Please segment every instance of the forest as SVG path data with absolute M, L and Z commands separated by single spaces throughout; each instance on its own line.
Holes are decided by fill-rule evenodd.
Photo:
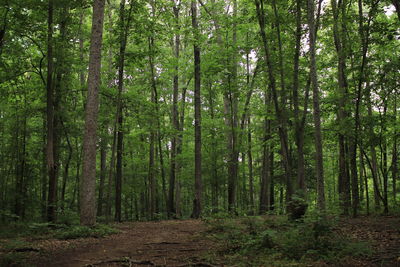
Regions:
M 287 216 L 289 221 L 301 220 L 308 215 L 321 218 L 334 214 L 347 220 L 375 216 L 398 216 L 400 197 L 399 181 L 400 127 L 400 0 L 39 0 L 0 0 L 0 224 L 8 229 L 13 225 L 58 225 L 66 222 L 91 228 L 101 223 L 173 220 L 228 217 L 232 220 L 263 216 Z

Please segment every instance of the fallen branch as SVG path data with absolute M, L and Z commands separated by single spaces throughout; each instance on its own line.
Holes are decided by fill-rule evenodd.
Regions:
M 84 265 L 87 267 L 97 266 L 102 264 L 115 263 L 126 263 L 130 265 L 128 266 L 132 266 L 132 264 L 138 265 L 142 265 L 155 266 L 155 265 L 153 262 L 144 260 L 145 261 L 139 261 L 133 260 L 129 258 L 125 257 L 125 258 L 118 259 L 114 259 L 101 261 L 95 263 Z
M 29 247 L 26 247 L 22 248 L 17 248 L 12 251 L 16 252 L 39 252 L 40 250 L 36 248 Z

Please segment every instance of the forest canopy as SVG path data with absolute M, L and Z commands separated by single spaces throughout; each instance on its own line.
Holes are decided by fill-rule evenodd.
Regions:
M 399 151 L 400 29 L 400 0 L 190 0 L 95 0 L 91 1 L 47 0 L 1 0 L 0 9 L 0 183 L 0 218 L 3 223 L 14 221 L 56 221 L 65 214 L 79 218 L 82 224 L 91 225 L 99 221 L 144 220 L 202 216 L 220 212 L 242 215 L 274 213 L 299 218 L 308 210 L 333 211 L 348 215 L 387 213 L 398 210 Z

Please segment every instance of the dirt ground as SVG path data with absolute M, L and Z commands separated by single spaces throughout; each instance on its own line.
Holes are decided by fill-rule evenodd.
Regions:
M 200 220 L 168 220 L 170 221 L 146 222 L 128 222 L 115 225 L 121 232 L 104 238 L 85 238 L 73 240 L 38 240 L 35 245 L 39 252 L 29 252 L 32 256 L 28 263 L 32 266 L 44 267 L 49 266 L 63 267 L 104 266 L 227 266 L 217 259 L 218 264 L 211 265 L 207 259 L 207 254 L 218 251 L 218 246 L 201 234 L 207 229 L 206 224 Z M 391 216 L 378 217 L 342 218 L 336 230 L 338 234 L 348 236 L 355 240 L 367 242 L 372 246 L 373 255 L 367 258 L 354 257 L 346 260 L 342 263 L 334 264 L 333 266 L 400 266 L 400 218 Z M 316 266 L 328 266 L 326 264 Z
M 338 233 L 349 237 L 354 240 L 368 242 L 371 246 L 373 255 L 370 257 L 365 259 L 353 260 L 353 266 L 375 266 L 400 267 L 400 217 L 394 216 L 381 216 L 373 217 L 361 216 L 357 218 L 341 218 L 338 228 Z
M 148 222 L 138 222 L 124 223 L 117 225 L 120 233 L 99 239 L 82 240 L 83 242 L 76 240 L 69 244 L 70 249 L 57 249 L 51 253 L 50 257 L 40 259 L 35 263 L 39 266 L 75 267 L 90 266 L 209 266 L 200 259 L 206 250 L 211 249 L 211 243 L 198 235 L 205 229 L 205 225 L 199 220 L 168 220 L 170 221 Z

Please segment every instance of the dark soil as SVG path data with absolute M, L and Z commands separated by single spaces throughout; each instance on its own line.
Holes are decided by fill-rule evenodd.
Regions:
M 197 220 L 168 220 L 170 221 L 148 222 L 141 222 L 123 223 L 116 226 L 121 232 L 108 237 L 99 239 L 93 239 L 89 242 L 81 245 L 78 243 L 76 247 L 56 252 L 47 259 L 43 259 L 39 263 L 40 266 L 74 267 L 83 266 L 186 266 L 201 263 L 200 256 L 210 248 L 210 244 L 205 240 L 200 238 L 199 233 L 203 231 L 205 227 L 201 221 Z
M 115 225 L 121 232 L 104 238 L 87 238 L 65 241 L 52 239 L 38 240 L 29 240 L 34 245 L 31 251 L 22 252 L 28 256 L 27 265 L 43 267 L 50 266 L 62 267 L 69 266 L 73 267 L 90 266 L 227 266 L 217 259 L 211 264 L 207 259 L 210 254 L 218 255 L 216 251 L 218 246 L 202 234 L 207 230 L 205 223 L 199 220 L 170 220 L 155 222 L 128 222 Z M 362 258 L 357 257 L 344 259 L 333 266 L 400 266 L 400 217 L 374 217 L 342 218 L 337 229 L 338 234 L 347 236 L 355 240 L 367 242 L 371 245 L 373 253 L 370 257 Z M 317 263 L 306 266 L 328 266 L 322 263 Z

